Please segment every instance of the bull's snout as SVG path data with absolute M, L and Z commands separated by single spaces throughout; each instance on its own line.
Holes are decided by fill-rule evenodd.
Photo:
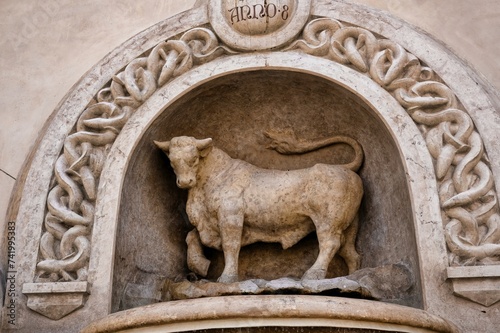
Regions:
M 188 189 L 194 186 L 195 184 L 195 180 L 194 178 L 190 178 L 180 179 L 178 177 L 176 182 L 178 187 L 184 189 Z

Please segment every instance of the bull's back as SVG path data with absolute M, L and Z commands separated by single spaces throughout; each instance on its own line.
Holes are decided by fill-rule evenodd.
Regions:
M 259 226 L 268 225 L 272 226 L 277 225 L 282 227 L 302 222 L 308 217 L 320 214 L 331 214 L 333 210 L 338 210 L 350 216 L 350 211 L 357 211 L 363 193 L 361 180 L 357 174 L 341 166 L 318 164 L 310 168 L 290 171 L 260 170 L 252 176 L 248 186 L 244 191 L 245 213 L 245 224 Z
M 316 164 L 315 166 L 305 169 L 287 171 L 271 170 L 264 170 L 254 174 L 248 184 L 244 191 L 244 199 L 248 208 L 255 206 L 259 208 L 256 212 L 283 206 L 298 208 L 316 203 L 329 202 L 332 198 L 345 199 L 349 202 L 359 200 L 363 193 L 363 189 L 361 180 L 357 174 L 343 167 L 339 166 L 324 164 Z

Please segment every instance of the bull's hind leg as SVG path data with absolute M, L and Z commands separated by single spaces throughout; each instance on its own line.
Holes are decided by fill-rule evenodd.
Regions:
M 356 238 L 358 230 L 358 215 L 356 215 L 352 222 L 346 230 L 344 234 L 344 241 L 339 251 L 339 255 L 343 258 L 345 262 L 348 267 L 349 274 L 353 273 L 359 269 L 361 260 L 360 256 L 356 250 L 355 245 Z
M 202 243 L 197 229 L 192 229 L 188 234 L 186 238 L 187 248 L 187 260 L 188 268 L 193 272 L 203 277 L 207 275 L 210 263 L 210 261 L 204 256 Z
M 324 279 L 326 276 L 329 264 L 341 246 L 342 234 L 340 230 L 336 230 L 329 224 L 324 227 L 315 222 L 319 246 L 319 254 L 317 259 L 313 266 L 306 271 L 302 278 L 304 280 L 315 280 Z

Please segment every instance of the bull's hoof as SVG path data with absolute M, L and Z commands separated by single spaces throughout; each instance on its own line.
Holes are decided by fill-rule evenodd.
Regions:
M 321 269 L 310 269 L 303 275 L 302 280 L 317 280 L 324 279 L 326 276 L 326 271 Z
M 222 283 L 231 283 L 238 282 L 238 276 L 236 275 L 226 275 L 223 274 L 218 278 L 217 282 Z
M 210 261 L 207 259 L 201 256 L 194 256 L 192 257 L 188 257 L 187 264 L 188 262 L 188 268 L 193 272 L 203 277 L 207 277 L 208 271 L 210 265 Z

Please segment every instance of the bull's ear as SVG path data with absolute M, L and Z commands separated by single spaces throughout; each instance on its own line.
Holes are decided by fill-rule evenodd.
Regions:
M 170 144 L 170 141 L 160 142 L 158 141 L 154 141 L 154 142 L 156 145 L 157 146 L 166 153 L 168 153 Z
M 212 145 L 212 140 L 211 138 L 207 138 L 207 139 L 200 140 L 196 140 L 196 146 L 199 152 L 201 157 L 205 157 L 210 152 Z

